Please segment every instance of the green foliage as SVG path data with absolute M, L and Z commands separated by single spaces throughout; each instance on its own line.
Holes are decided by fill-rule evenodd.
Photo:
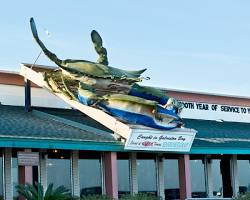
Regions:
M 155 196 L 142 193 L 138 193 L 140 194 L 132 195 L 124 195 L 119 199 L 122 200 L 160 200 L 160 197 L 157 197 Z
M 88 195 L 86 196 L 82 196 L 80 200 L 112 200 L 112 198 L 110 198 L 104 195 Z
M 26 199 L 29 200 L 69 200 L 73 199 L 71 195 L 70 191 L 63 186 L 60 186 L 54 189 L 53 186 L 53 184 L 50 184 L 45 192 L 44 191 L 43 187 L 40 183 L 36 183 L 35 186 L 31 185 L 32 184 L 18 185 L 16 187 L 17 192 Z
M 232 199 L 237 200 L 250 200 L 250 192 L 248 192 L 244 194 L 241 194 L 238 196 Z
M 157 197 L 151 195 L 139 193 L 140 194 L 132 195 L 125 195 L 121 196 L 122 197 L 118 199 L 120 200 L 161 200 L 159 199 L 161 198 Z M 84 196 L 79 200 L 113 200 L 113 199 L 108 197 L 104 195 L 86 195 L 88 196 Z

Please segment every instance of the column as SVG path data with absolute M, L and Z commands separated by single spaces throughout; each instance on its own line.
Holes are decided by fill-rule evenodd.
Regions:
M 156 158 L 156 177 L 157 183 L 156 181 L 157 185 L 157 196 L 161 198 L 163 200 L 165 200 L 165 194 L 164 177 L 164 157 L 159 155 L 157 155 Z
M 179 170 L 179 175 L 180 193 L 180 198 L 181 200 L 185 200 L 187 198 L 191 198 L 191 186 L 190 169 L 190 164 L 189 155 L 180 155 L 178 160 Z
M 104 155 L 105 173 L 105 181 L 106 195 L 112 198 L 117 199 L 118 199 L 118 189 L 117 164 L 117 156 L 116 152 L 105 152 Z
M 46 191 L 48 185 L 47 184 L 47 173 L 48 159 L 48 155 L 42 152 L 40 152 L 40 159 L 39 174 L 39 181 L 43 187 L 44 191 Z
M 19 184 L 27 184 L 25 183 L 33 184 L 33 167 L 31 166 L 18 166 L 18 180 Z M 27 152 L 31 152 L 31 149 L 26 149 L 23 151 Z
M 12 173 L 12 149 L 10 148 L 5 148 L 3 152 L 3 174 L 4 182 L 3 180 L 4 186 L 4 199 L 7 200 L 13 200 L 13 190 Z
M 205 155 L 204 160 L 204 167 L 205 181 L 206 191 L 207 197 L 212 198 L 213 196 L 213 185 L 212 168 L 212 160 L 207 157 L 207 155 Z
M 100 163 L 101 166 L 100 169 L 101 167 L 100 172 L 101 170 L 100 174 L 101 172 L 102 186 L 102 194 L 105 195 L 106 195 L 105 179 L 105 153 L 101 153 L 101 156 Z
M 130 191 L 132 195 L 138 193 L 138 186 L 137 169 L 137 163 L 136 158 L 137 156 L 135 152 L 131 152 L 133 153 L 130 153 L 129 158 L 129 166 L 130 178 L 129 176 L 130 180 Z
M 238 170 L 237 159 L 237 155 L 232 155 L 231 160 L 231 178 L 232 182 L 233 196 L 236 197 L 239 193 L 239 177 Z
M 79 168 L 78 162 L 79 156 L 79 151 L 72 151 L 71 154 L 71 178 L 72 194 L 73 196 L 80 197 L 80 185 Z

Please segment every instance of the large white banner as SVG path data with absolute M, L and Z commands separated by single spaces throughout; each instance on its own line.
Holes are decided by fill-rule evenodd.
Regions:
M 181 117 L 184 118 L 200 119 L 211 120 L 221 121 L 242 122 L 250 122 L 250 107 L 238 106 L 229 105 L 215 104 L 192 102 L 183 101 L 180 103 L 182 103 L 184 107 L 181 113 Z
M 185 152 L 189 152 L 193 142 L 196 133 L 194 130 L 190 129 L 178 129 L 171 131 L 148 130 L 138 129 L 134 129 L 131 133 L 125 145 L 125 149 L 130 150 L 141 150 L 160 151 Z

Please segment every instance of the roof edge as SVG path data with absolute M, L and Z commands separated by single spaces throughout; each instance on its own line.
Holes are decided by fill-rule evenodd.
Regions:
M 103 130 L 98 129 L 94 127 L 93 127 L 83 124 L 73 121 L 60 117 L 40 111 L 33 109 L 32 112 L 34 115 L 39 117 L 48 119 L 55 120 L 67 125 L 72 126 L 72 127 L 81 129 L 81 130 L 93 132 L 96 134 L 100 135 L 104 136 L 103 135 L 108 137 L 109 136 L 114 139 L 116 138 L 110 133 Z

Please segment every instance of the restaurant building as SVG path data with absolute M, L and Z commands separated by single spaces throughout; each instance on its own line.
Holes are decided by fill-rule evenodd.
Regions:
M 24 78 L 16 72 L 0 71 L 0 176 L 0 195 L 3 199 L 10 200 L 18 196 L 15 190 L 16 184 L 41 182 L 45 189 L 51 182 L 56 186 L 63 185 L 70 189 L 73 195 L 78 196 L 92 194 L 104 194 L 116 198 L 123 194 L 132 194 L 143 192 L 159 196 L 165 199 L 210 198 L 228 198 L 250 190 L 250 98 L 242 96 L 233 96 L 186 91 L 163 89 L 171 96 L 181 101 L 184 106 L 182 117 L 187 128 L 191 128 L 197 131 L 190 152 L 172 151 L 159 151 L 129 150 L 125 149 L 125 143 L 124 139 L 100 123 L 81 112 L 75 109 L 44 89 L 28 82 L 24 82 Z M 34 70 L 45 70 L 49 67 L 35 65 Z

